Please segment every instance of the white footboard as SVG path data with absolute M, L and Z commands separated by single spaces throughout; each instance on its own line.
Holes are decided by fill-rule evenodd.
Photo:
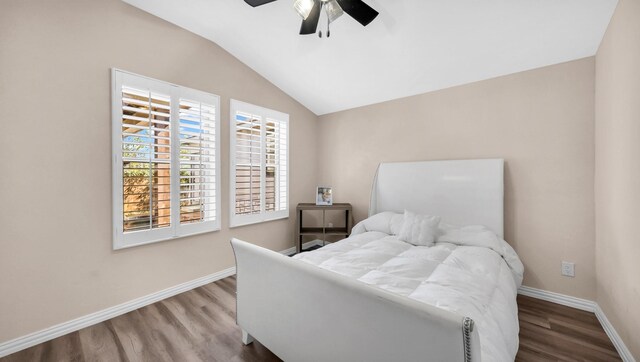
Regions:
M 252 336 L 285 361 L 480 361 L 480 353 L 478 333 L 471 320 L 450 312 L 369 286 L 362 283 L 234 238 L 231 242 L 235 253 L 237 266 L 237 323 L 243 330 L 248 344 Z

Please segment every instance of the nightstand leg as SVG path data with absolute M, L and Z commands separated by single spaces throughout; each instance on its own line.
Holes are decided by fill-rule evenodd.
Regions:
M 349 235 L 349 219 L 350 221 L 349 209 L 345 210 L 345 226 L 347 234 L 346 237 L 350 236 Z
M 323 208 L 322 213 L 322 233 L 323 231 L 322 238 L 322 245 L 324 248 L 326 241 L 326 232 L 325 215 L 325 211 Z
M 298 218 L 298 224 L 296 228 L 296 245 L 297 253 L 301 253 L 302 251 L 302 240 L 303 238 L 300 232 L 302 228 L 302 217 L 303 213 L 301 209 L 300 211 L 298 211 L 297 220 Z

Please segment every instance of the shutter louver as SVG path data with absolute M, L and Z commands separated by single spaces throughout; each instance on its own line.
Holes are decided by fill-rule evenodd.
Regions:
M 218 196 L 216 192 L 216 111 L 215 106 L 193 101 L 181 99 L 179 107 L 180 123 L 180 130 L 179 134 L 180 142 L 180 223 L 183 224 L 204 221 L 212 221 L 217 219 L 216 200 Z
M 171 227 L 171 148 L 170 144 L 171 136 L 170 113 L 171 105 L 169 96 L 155 93 L 144 90 L 123 86 L 121 90 L 122 100 L 122 147 L 123 227 L 123 231 L 128 232 Z

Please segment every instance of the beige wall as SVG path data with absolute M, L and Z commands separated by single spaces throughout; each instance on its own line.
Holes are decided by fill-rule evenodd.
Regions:
M 505 223 L 506 238 L 516 249 L 526 266 L 525 285 L 593 300 L 595 296 L 594 237 L 594 203 L 593 188 L 594 164 L 594 58 L 580 60 L 384 103 L 322 116 L 318 124 L 320 135 L 318 146 L 320 167 L 318 177 L 321 183 L 334 186 L 334 201 L 353 203 L 358 221 L 366 216 L 372 177 L 379 162 L 500 157 L 506 160 L 505 184 L 506 188 Z M 576 278 L 569 278 L 560 276 L 560 260 L 576 261 Z
M 222 190 L 228 190 L 228 119 L 230 97 L 289 113 L 291 121 L 291 207 L 300 201 L 312 202 L 316 178 L 315 131 L 317 117 L 253 71 L 211 42 L 116 0 L 88 1 L 37 1 L 3 0 L 0 12 L 0 173 L 0 341 L 1 342 L 234 266 L 229 239 L 236 236 L 276 250 L 283 250 L 293 246 L 293 216 L 286 220 L 228 230 L 228 192 L 222 192 L 222 231 L 113 252 L 111 248 L 111 209 L 110 68 L 115 67 L 220 95 L 222 110 Z
M 596 57 L 596 176 L 595 180 L 596 228 L 597 301 L 635 357 L 640 359 L 640 338 L 637 333 L 640 319 L 640 234 L 637 227 L 640 220 L 640 2 L 636 0 L 621 0 L 612 20 Z

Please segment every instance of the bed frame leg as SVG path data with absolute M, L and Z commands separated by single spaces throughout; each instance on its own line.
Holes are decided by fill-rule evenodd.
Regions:
M 252 343 L 254 340 L 254 339 L 249 333 L 244 330 L 242 330 L 242 341 L 244 345 L 248 345 Z

